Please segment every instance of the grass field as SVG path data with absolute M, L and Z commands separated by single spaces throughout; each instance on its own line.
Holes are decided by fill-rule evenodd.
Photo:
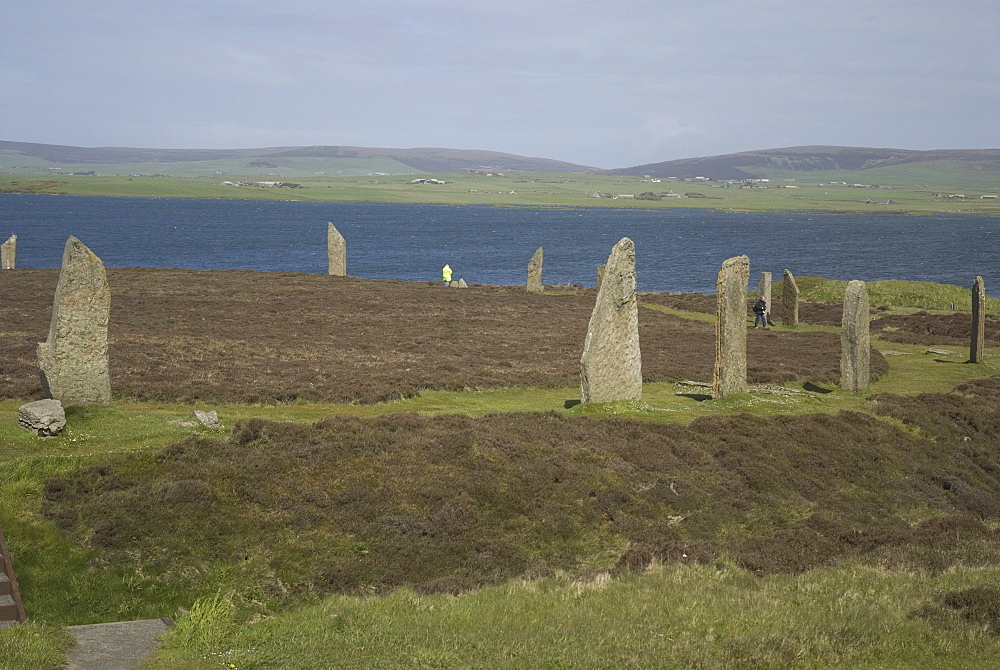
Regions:
M 663 179 L 657 184 L 634 177 L 576 173 L 506 173 L 502 176 L 471 173 L 421 176 L 443 180 L 444 184 L 411 184 L 414 174 L 329 177 L 313 175 L 281 179 L 300 186 L 296 188 L 274 188 L 258 186 L 224 186 L 221 182 L 239 179 L 230 175 L 175 177 L 133 177 L 0 174 L 0 192 L 34 192 L 109 196 L 267 199 L 316 201 L 439 203 L 457 205 L 485 204 L 507 207 L 559 207 L 572 206 L 662 208 L 704 208 L 728 211 L 794 211 L 917 214 L 956 212 L 1000 216 L 1000 200 L 982 200 L 981 195 L 1000 195 L 1000 181 L 994 187 L 979 185 L 962 189 L 963 199 L 947 197 L 956 192 L 937 186 L 918 187 L 912 184 L 885 189 L 857 188 L 845 185 L 806 183 L 799 181 L 774 182 L 751 190 L 721 183 Z M 624 195 L 663 194 L 674 192 L 683 197 L 664 197 L 655 200 L 619 197 Z M 263 176 L 252 179 L 274 181 L 279 177 Z M 616 197 L 594 197 L 598 193 Z
M 711 295 L 642 295 L 640 322 L 645 380 L 642 402 L 580 406 L 576 368 L 594 289 L 567 289 L 532 295 L 519 287 L 476 287 L 457 292 L 437 285 L 276 273 L 120 269 L 109 271 L 115 301 L 110 334 L 115 406 L 69 409 L 67 430 L 48 441 L 16 428 L 17 407 L 40 393 L 33 371 L 33 345 L 45 338 L 55 271 L 21 270 L 3 278 L 7 313 L 0 336 L 0 514 L 32 624 L 0 631 L 0 668 L 62 668 L 69 624 L 173 616 L 178 623 L 148 668 L 464 667 L 983 667 L 1000 652 L 1000 338 L 991 319 L 986 361 L 968 365 L 968 314 L 950 310 L 967 289 L 909 282 L 872 284 L 875 381 L 868 393 L 848 393 L 836 387 L 840 283 L 801 276 L 803 326 L 748 332 L 751 394 L 709 401 L 704 388 L 681 383 L 710 381 L 714 339 Z M 178 426 L 193 408 L 217 409 L 224 429 Z M 445 316 L 470 336 L 443 347 L 429 324 Z

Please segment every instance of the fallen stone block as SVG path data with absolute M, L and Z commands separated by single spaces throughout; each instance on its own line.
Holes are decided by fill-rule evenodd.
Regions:
M 19 407 L 18 416 L 18 426 L 44 437 L 55 436 L 61 433 L 66 424 L 65 414 L 61 401 L 52 399 L 45 399 L 25 404 Z

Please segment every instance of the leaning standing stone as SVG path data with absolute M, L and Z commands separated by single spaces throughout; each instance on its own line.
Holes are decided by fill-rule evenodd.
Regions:
M 640 399 L 642 391 L 641 357 L 639 343 L 634 243 L 628 238 L 623 238 L 613 248 L 607 263 L 606 277 L 599 290 L 588 328 L 581 360 L 581 402 L 586 403 L 599 403 Z
M 863 281 L 854 280 L 848 283 L 844 299 L 841 336 L 841 388 L 850 391 L 859 391 L 868 388 L 870 381 L 870 320 L 869 299 L 866 286 Z
M 794 277 L 790 271 L 785 268 L 783 278 L 782 309 L 782 324 L 789 326 L 798 326 L 799 318 L 798 302 L 799 298 L 799 291 Z
M 543 255 L 543 249 L 539 247 L 530 260 L 527 267 L 527 274 L 526 291 L 539 292 L 543 291 L 542 277 Z
M 108 326 L 110 311 L 110 291 L 103 263 L 94 253 L 75 237 L 70 237 L 65 246 L 60 274 L 56 290 L 48 340 L 38 345 L 37 356 L 43 389 L 47 397 L 59 400 L 65 405 L 90 405 L 111 404 L 110 378 L 108 363 Z
M 765 315 L 765 325 L 771 325 L 770 312 L 771 314 L 771 297 L 772 273 L 768 272 L 761 272 L 758 286 L 757 297 L 765 299 L 766 304 Z
M 18 426 L 44 437 L 59 435 L 66 423 L 65 413 L 60 400 L 46 399 L 25 404 L 19 407 L 18 416 Z
M 10 269 L 12 270 L 16 268 L 16 254 L 17 234 L 12 234 L 9 239 L 0 246 L 0 269 Z
M 972 319 L 970 353 L 970 363 L 980 363 L 983 359 L 985 332 L 985 308 L 986 298 L 984 282 L 981 276 L 976 276 L 972 289 Z
M 333 224 L 328 222 L 328 274 L 335 276 L 346 276 L 346 241 Z
M 718 276 L 717 285 L 716 352 L 713 380 L 713 397 L 720 398 L 748 391 L 746 353 L 747 310 L 746 295 L 749 280 L 750 262 L 748 257 L 744 255 L 726 260 L 723 264 Z

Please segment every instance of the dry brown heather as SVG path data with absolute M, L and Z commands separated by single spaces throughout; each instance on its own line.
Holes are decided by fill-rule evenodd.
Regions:
M 165 582 L 190 580 L 200 566 L 246 558 L 244 570 L 258 570 L 277 586 L 271 596 L 344 591 L 377 592 L 407 583 L 425 590 L 458 590 L 519 575 L 580 567 L 583 558 L 632 544 L 619 563 L 618 570 L 640 569 L 653 560 L 711 563 L 728 557 L 755 574 L 793 573 L 850 561 L 938 572 L 956 564 L 987 566 L 1000 562 L 1000 532 L 989 527 L 1000 519 L 1000 377 L 962 385 L 956 392 L 913 397 L 877 396 L 875 410 L 921 428 L 918 433 L 855 411 L 834 415 L 705 417 L 685 427 L 619 419 L 570 418 L 553 413 L 423 417 L 404 413 L 373 418 L 332 417 L 310 425 L 251 420 L 237 424 L 229 438 L 193 437 L 157 451 L 109 456 L 104 463 L 46 481 L 44 513 L 75 541 L 95 548 L 95 560 L 119 564 L 139 560 Z M 916 515 L 926 520 L 914 526 L 906 521 Z
M 969 341 L 972 315 L 967 312 L 957 312 L 946 314 L 933 314 L 923 311 L 908 315 L 881 315 L 877 313 L 888 311 L 889 307 L 872 305 L 871 335 L 880 339 L 902 343 L 931 345 L 936 344 L 967 345 Z M 689 294 L 650 294 L 642 296 L 643 301 L 689 311 L 715 314 L 715 295 Z M 800 323 L 840 327 L 842 320 L 842 302 L 799 302 Z M 986 347 L 1000 346 L 1000 316 L 987 314 L 986 319 Z M 772 314 L 780 313 L 781 297 L 775 297 L 772 306 Z
M 948 314 L 930 314 L 926 312 L 918 312 L 910 315 L 888 315 L 873 321 L 871 328 L 873 337 L 910 344 L 943 344 L 969 346 L 972 318 L 971 312 L 959 312 Z M 990 347 L 1000 346 L 1000 316 L 987 314 L 985 318 L 985 346 Z
M 712 314 L 716 314 L 716 296 L 693 293 L 676 294 L 663 293 L 642 295 L 643 302 L 648 302 L 682 310 Z M 799 322 L 815 325 L 824 325 L 840 327 L 842 318 L 842 303 L 836 302 L 818 303 L 799 301 Z M 772 320 L 781 313 L 781 296 L 773 298 L 771 306 Z M 748 298 L 748 313 L 756 298 L 755 294 L 753 298 Z M 885 310 L 885 307 L 873 307 L 872 311 Z
M 113 294 L 109 337 L 112 385 L 114 396 L 166 401 L 285 402 L 297 399 L 368 403 L 414 395 L 424 389 L 456 390 L 487 387 L 575 385 L 578 381 L 579 359 L 595 296 L 594 289 L 574 287 L 565 295 L 527 293 L 521 287 L 473 286 L 465 290 L 447 290 L 435 282 L 368 280 L 286 272 L 208 271 L 127 268 L 107 270 Z M 58 270 L 21 270 L 0 275 L 5 317 L 0 334 L 0 397 L 41 398 L 35 359 L 35 345 L 46 338 Z M 644 381 L 712 380 L 714 327 L 641 308 L 640 327 Z M 747 350 L 750 383 L 792 381 L 835 382 L 839 377 L 839 338 L 833 334 L 820 333 L 752 332 Z M 873 378 L 888 370 L 883 358 L 873 352 Z

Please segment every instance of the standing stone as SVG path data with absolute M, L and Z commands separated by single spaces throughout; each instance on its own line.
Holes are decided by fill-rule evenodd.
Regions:
M 757 297 L 762 298 L 766 301 L 765 324 L 769 325 L 773 324 L 770 318 L 771 310 L 771 301 L 772 273 L 768 272 L 761 272 L 758 286 Z
M 853 280 L 849 282 L 845 292 L 843 311 L 841 337 L 841 376 L 840 385 L 843 390 L 860 391 L 868 388 L 870 381 L 870 321 L 869 298 L 864 281 Z
M 798 305 L 799 295 L 799 291 L 794 277 L 790 271 L 785 268 L 783 278 L 782 311 L 782 323 L 787 326 L 797 326 L 799 321 Z
M 985 335 L 985 308 L 986 298 L 984 282 L 981 276 L 976 276 L 972 288 L 972 319 L 970 353 L 970 363 L 982 363 Z
M 749 281 L 750 259 L 744 255 L 725 260 L 721 268 L 717 281 L 716 352 L 713 380 L 713 397 L 720 398 L 748 391 L 746 354 L 747 328 L 747 306 L 746 295 Z
M 527 275 L 526 290 L 534 292 L 543 292 L 542 276 L 543 254 L 543 250 L 540 246 L 536 251 L 530 260 L 527 267 Z
M 457 288 L 468 288 L 468 285 L 464 279 L 465 278 L 460 278 L 457 283 Z M 453 284 L 456 284 L 454 281 Z
M 581 402 L 586 403 L 600 403 L 641 399 L 642 389 L 641 357 L 639 345 L 637 288 L 635 266 L 635 245 L 629 238 L 623 238 L 614 246 L 608 259 L 606 277 L 599 290 L 589 324 L 581 359 Z
M 56 290 L 48 340 L 38 345 L 37 356 L 41 380 L 46 397 L 59 400 L 65 405 L 88 405 L 111 404 L 110 378 L 108 363 L 108 327 L 111 297 L 104 265 L 94 253 L 75 237 L 70 237 L 65 246 L 60 274 Z
M 10 269 L 12 270 L 16 268 L 16 254 L 17 234 L 12 234 L 9 239 L 0 246 L 0 269 Z
M 597 267 L 596 282 L 596 287 L 599 291 L 606 275 L 607 266 L 602 264 Z
M 328 222 L 328 274 L 335 276 L 346 276 L 346 241 L 333 224 Z

